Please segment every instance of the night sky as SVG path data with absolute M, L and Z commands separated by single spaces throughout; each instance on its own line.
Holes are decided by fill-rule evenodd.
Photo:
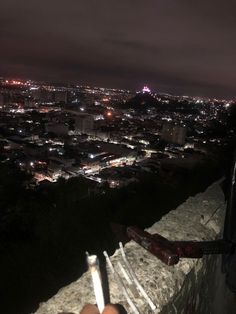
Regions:
M 145 84 L 158 91 L 180 94 L 223 97 L 228 98 L 236 96 L 236 0 L 231 0 L 0 0 L 0 75 L 63 82 L 72 82 L 109 87 L 115 87 L 139 89 Z

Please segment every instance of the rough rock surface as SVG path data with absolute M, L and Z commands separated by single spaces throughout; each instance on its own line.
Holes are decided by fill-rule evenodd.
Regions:
M 215 256 L 210 256 L 199 259 L 183 259 L 175 266 L 167 266 L 160 261 L 155 257 L 132 241 L 126 244 L 125 249 L 127 257 L 134 269 L 137 277 L 149 296 L 157 306 L 156 313 L 210 313 L 211 303 L 213 299 L 213 294 L 215 282 L 215 271 L 217 259 Z M 158 233 L 169 239 L 176 240 L 209 240 L 219 238 L 221 234 L 223 227 L 225 212 L 225 207 L 224 196 L 220 187 L 219 181 L 211 186 L 204 192 L 190 198 L 176 209 L 171 211 L 160 220 L 147 230 L 151 233 Z M 87 272 L 77 281 L 63 288 L 53 297 L 45 303 L 41 303 L 39 308 L 35 314 L 55 314 L 67 312 L 79 314 L 84 304 L 89 303 L 95 303 L 90 274 Z M 115 280 L 108 270 L 111 299 L 111 303 L 120 303 L 124 305 L 128 313 L 132 313 L 127 303 L 121 290 L 117 285 Z M 131 297 L 139 309 L 140 313 L 153 313 L 145 300 L 141 296 Z M 116 266 L 118 261 L 122 262 L 120 251 L 118 249 L 111 259 L 114 266 Z

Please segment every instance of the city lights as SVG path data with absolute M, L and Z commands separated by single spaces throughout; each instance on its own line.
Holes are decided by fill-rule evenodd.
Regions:
M 29 85 L 22 85 L 22 91 L 16 90 L 18 102 L 15 101 L 14 94 L 9 88 L 9 93 L 0 99 L 3 117 L 1 124 L 10 134 L 12 142 L 4 146 L 4 153 L 8 152 L 7 158 L 11 159 L 11 151 L 16 147 L 22 151 L 22 157 L 17 161 L 21 168 L 32 172 L 37 184 L 45 179 L 55 183 L 60 177 L 68 178 L 81 175 L 99 184 L 106 182 L 113 188 L 118 188 L 130 182 L 128 177 L 124 177 L 117 169 L 122 168 L 128 173 L 134 165 L 139 167 L 139 171 L 151 171 L 156 165 L 155 156 L 164 152 L 169 159 L 182 158 L 184 148 L 195 150 L 195 146 L 187 142 L 186 131 L 194 125 L 194 141 L 201 144 L 213 143 L 220 146 L 221 141 L 215 138 L 203 139 L 204 133 L 213 116 L 217 118 L 223 110 L 228 110 L 233 101 L 225 101 L 220 105 L 218 100 L 206 101 L 198 97 L 194 98 L 183 96 L 162 95 L 151 92 L 148 86 L 144 86 L 141 93 L 131 95 L 129 91 L 83 86 L 76 87 L 72 89 L 65 87 L 59 87 L 30 81 Z M 172 147 L 159 147 L 160 141 L 165 141 L 174 145 L 181 145 L 174 154 Z M 8 79 L 3 82 L 3 89 L 7 80 L 13 90 L 22 81 Z M 191 105 L 200 107 L 196 113 L 191 111 Z M 105 170 L 109 171 L 109 175 L 102 175 Z M 11 102 L 5 103 L 10 97 L 13 97 Z M 70 104 L 66 105 L 66 100 L 70 98 Z M 190 112 L 186 114 L 186 109 L 190 108 Z M 27 161 L 31 157 L 35 161 Z M 79 98 L 82 92 L 84 98 Z M 162 163 L 158 159 L 157 164 Z M 146 99 L 148 93 L 148 102 Z
M 144 86 L 142 90 L 143 93 L 151 93 L 151 90 L 147 87 L 149 86 Z
M 0 234 L 1 266 L 0 313 L 9 314 L 130 313 L 134 314 L 181 313 L 224 314 L 236 312 L 236 300 L 224 285 L 231 279 L 228 289 L 236 291 L 236 186 L 230 170 L 236 159 L 236 20 L 236 1 L 37 1 L 1 0 L 0 5 L 0 189 Z M 128 226 L 138 226 L 143 229 L 131 241 Z M 176 256 L 181 258 L 179 265 L 173 265 Z

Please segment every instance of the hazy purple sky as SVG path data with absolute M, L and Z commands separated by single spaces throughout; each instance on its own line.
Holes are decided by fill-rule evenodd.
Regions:
M 86 83 L 99 86 L 133 88 L 138 89 L 144 84 L 148 84 L 155 90 L 180 94 L 201 95 L 223 97 L 236 96 L 236 0 L 43 0 L 0 0 L 0 75 L 15 76 L 28 78 L 75 82 L 82 84 Z

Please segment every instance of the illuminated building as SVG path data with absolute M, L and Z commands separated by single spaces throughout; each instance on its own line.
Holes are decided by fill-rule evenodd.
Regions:
M 185 144 L 186 132 L 186 128 L 176 125 L 169 123 L 165 123 L 163 126 L 162 130 L 161 139 L 166 142 L 169 143 L 177 144 L 181 145 Z
M 77 115 L 75 119 L 75 131 L 82 133 L 88 133 L 93 130 L 94 126 L 94 119 L 92 115 L 86 114 L 79 114 L 81 115 Z
M 32 93 L 34 100 L 45 103 L 52 102 L 53 100 L 53 96 L 52 92 L 45 89 L 39 88 L 41 89 L 36 89 L 32 91 Z
M 142 90 L 142 93 L 151 93 L 151 90 L 147 87 L 149 86 L 144 86 Z

